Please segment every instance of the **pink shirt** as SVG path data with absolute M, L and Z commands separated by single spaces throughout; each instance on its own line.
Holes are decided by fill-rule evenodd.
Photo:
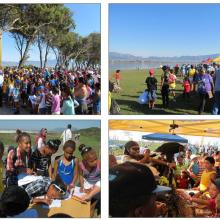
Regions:
M 60 97 L 58 94 L 52 97 L 52 110 L 51 108 L 52 113 L 56 112 L 60 112 Z

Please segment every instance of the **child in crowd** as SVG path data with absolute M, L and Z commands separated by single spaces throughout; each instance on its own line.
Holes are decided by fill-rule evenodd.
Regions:
M 95 86 L 95 91 L 93 97 L 93 114 L 96 115 L 100 115 L 101 113 L 101 96 L 100 85 L 101 87 L 100 83 L 96 83 Z
M 169 107 L 169 68 L 167 66 L 163 66 L 163 73 L 161 77 L 161 91 L 163 106 L 163 108 L 165 108 Z
M 190 82 L 188 78 L 189 77 L 185 77 L 183 82 L 184 92 L 183 90 L 183 95 L 184 99 L 187 98 L 189 99 L 190 97 L 190 89 L 191 85 L 190 87 Z
M 13 97 L 14 83 L 14 79 L 13 81 L 12 75 L 9 79 L 8 84 L 8 106 L 11 107 L 12 107 Z
M 39 149 L 43 146 L 43 142 L 46 142 L 47 129 L 46 128 L 42 128 L 38 134 L 36 136 L 35 140 L 35 144 L 37 147 L 37 149 Z
M 199 161 L 198 160 L 198 156 L 196 155 L 191 155 L 190 160 L 191 158 L 191 162 L 187 170 L 188 171 L 190 176 L 194 182 L 194 184 L 198 182 L 199 181 L 198 176 L 200 169 Z
M 29 134 L 25 132 L 19 132 L 19 133 L 16 140 L 18 145 L 16 149 L 11 149 L 8 153 L 7 157 L 6 174 L 6 182 L 7 186 L 12 185 L 17 185 L 18 177 L 20 173 L 32 174 L 33 172 L 32 170 L 28 168 L 29 166 L 31 151 L 31 139 Z
M 187 200 L 198 204 L 205 205 L 206 205 L 209 210 L 212 211 L 213 215 L 217 214 L 216 213 L 217 205 L 217 197 L 219 196 L 220 192 L 220 179 L 215 179 L 217 180 L 211 180 L 209 184 L 208 190 L 209 196 L 210 197 L 206 199 L 204 198 L 198 198 L 194 196 L 192 198 L 191 196 L 181 192 L 177 190 L 177 194 L 178 194 L 185 200 Z
M 70 140 L 66 141 L 63 147 L 64 155 L 60 156 L 57 158 L 56 158 L 54 166 L 54 180 L 58 174 L 62 180 L 67 187 L 67 188 L 69 191 L 73 188 L 74 188 L 78 179 L 78 159 L 73 156 L 74 152 L 75 152 L 76 144 L 74 141 Z
M 97 199 L 98 195 L 96 194 L 100 193 L 100 187 L 101 173 L 100 160 L 98 160 L 96 152 L 93 148 L 86 146 L 82 144 L 82 145 L 79 146 L 79 151 L 81 152 L 82 160 L 79 164 L 80 184 L 80 191 L 83 192 L 88 193 L 83 197 L 81 198 L 84 200 L 90 200 L 95 196 Z
M 15 82 L 15 86 L 12 93 L 13 95 L 13 100 L 15 108 L 15 110 L 14 114 L 19 114 L 20 110 L 19 112 L 20 105 L 19 107 L 20 99 L 20 94 L 21 96 L 20 91 L 20 86 L 19 82 Z
M 200 182 L 199 189 L 202 192 L 208 191 L 207 190 L 211 181 L 212 180 L 214 181 L 216 178 L 216 171 L 214 167 L 215 161 L 213 157 L 206 157 L 204 161 L 204 166 L 205 170 L 203 171 Z
M 61 113 L 64 115 L 75 115 L 75 107 L 76 109 L 79 105 L 79 103 L 74 99 L 72 99 L 71 94 L 71 92 L 69 88 L 67 87 L 66 86 L 62 92 L 63 100 L 62 108 L 61 109 Z
M 171 93 L 173 97 L 173 101 L 175 102 L 176 101 L 175 97 L 176 97 L 175 93 L 176 83 L 176 75 L 174 74 L 174 70 L 172 69 L 170 69 L 169 78 L 169 85 Z
M 39 113 L 42 114 L 46 114 L 46 96 L 44 92 L 44 88 L 45 87 L 41 86 L 39 88 L 39 98 L 38 102 L 39 106 L 38 107 L 39 109 Z
M 187 172 L 185 170 L 181 170 L 181 174 L 178 178 L 177 176 L 177 182 L 176 180 L 177 184 L 177 188 L 184 189 L 188 189 L 189 182 L 189 178 Z
M 149 72 L 150 76 L 147 77 L 145 82 L 147 85 L 148 96 L 149 102 L 149 109 L 153 109 L 156 101 L 157 95 L 156 96 L 157 86 L 157 80 L 154 76 L 155 71 L 153 70 L 155 69 L 150 69 Z
M 4 152 L 4 146 L 2 142 L 0 140 L 0 195 L 1 195 L 4 189 L 3 180 L 4 166 L 2 159 Z
M 3 100 L 5 103 L 8 102 L 8 85 L 7 81 L 4 81 L 2 86 L 2 90 Z
M 59 115 L 60 113 L 60 102 L 59 89 L 57 87 L 53 87 L 52 90 L 52 95 L 53 93 L 52 100 L 52 106 L 51 111 L 53 115 Z
M 51 157 L 53 153 L 54 155 L 57 151 L 61 142 L 60 140 L 50 140 L 46 143 L 42 143 L 43 147 L 42 145 L 41 148 L 37 149 L 32 153 L 30 161 L 30 167 L 37 175 L 44 176 L 52 178 L 52 170 Z

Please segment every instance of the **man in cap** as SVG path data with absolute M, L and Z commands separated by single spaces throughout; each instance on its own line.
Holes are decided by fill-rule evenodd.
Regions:
M 153 217 L 157 214 L 156 203 L 156 194 L 158 193 L 167 192 L 171 190 L 171 188 L 162 186 L 157 186 L 155 179 L 150 169 L 146 166 L 141 164 L 129 162 L 126 162 L 115 166 L 110 169 L 109 182 L 109 204 L 110 216 L 115 217 Z

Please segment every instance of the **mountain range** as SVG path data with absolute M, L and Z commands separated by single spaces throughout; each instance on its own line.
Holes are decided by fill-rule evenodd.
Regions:
M 6 61 L 4 61 L 2 62 L 3 66 L 18 66 L 18 62 Z M 27 65 L 32 65 L 38 67 L 40 67 L 40 61 L 28 61 L 24 64 Z M 47 67 L 55 67 L 56 63 L 56 60 L 48 60 L 47 65 Z
M 169 57 L 151 56 L 147 57 L 135 56 L 130 54 L 126 54 L 115 52 L 109 52 L 109 61 L 112 62 L 182 62 L 200 62 L 209 58 L 213 59 L 214 58 L 220 56 L 220 54 L 213 54 L 207 55 L 189 56 L 177 56 Z

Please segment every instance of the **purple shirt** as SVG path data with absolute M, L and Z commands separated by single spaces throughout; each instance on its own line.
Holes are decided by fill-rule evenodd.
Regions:
M 51 108 L 52 113 L 56 112 L 60 112 L 60 97 L 58 94 L 52 97 L 52 110 Z
M 213 81 L 212 77 L 208 74 L 207 73 L 203 75 L 200 75 L 199 78 L 199 89 L 198 87 L 199 92 L 204 93 L 211 91 L 212 89 L 211 83 L 213 83 Z

